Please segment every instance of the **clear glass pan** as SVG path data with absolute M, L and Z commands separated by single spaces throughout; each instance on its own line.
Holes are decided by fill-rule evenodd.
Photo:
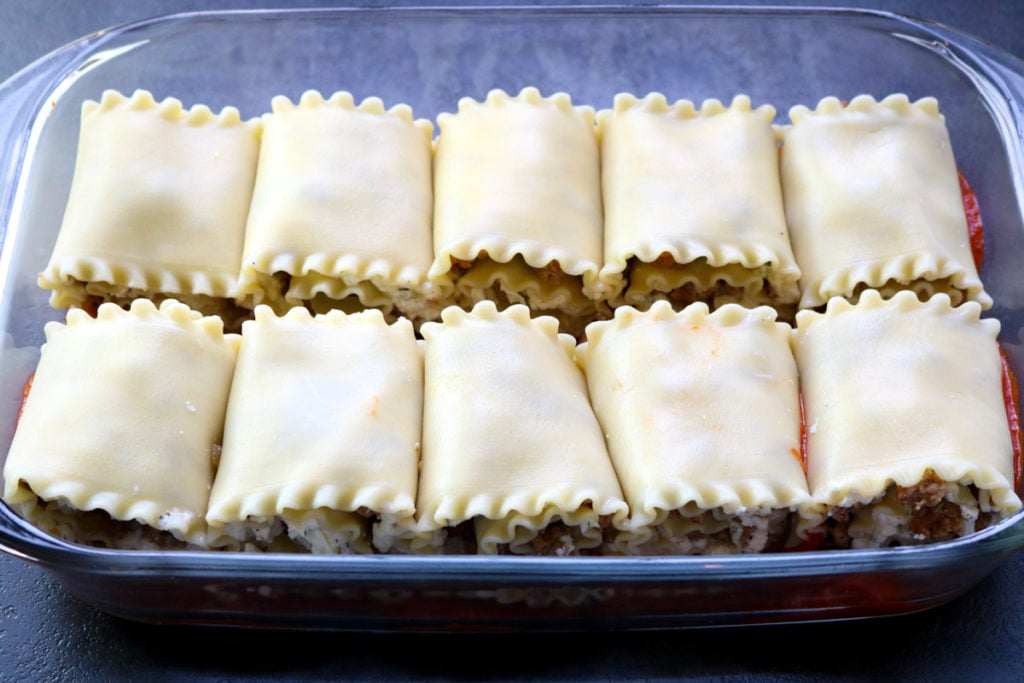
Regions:
M 954 30 L 882 12 L 837 9 L 601 8 L 445 9 L 441 8 L 193 13 L 131 24 L 87 37 L 39 60 L 0 86 L 0 321 L 5 336 L 0 356 L 0 453 L 8 447 L 23 384 L 35 364 L 44 321 L 61 318 L 34 283 L 55 241 L 72 174 L 81 102 L 111 87 L 126 92 L 139 88 L 217 109 L 234 104 L 247 118 L 265 112 L 275 94 L 296 98 L 306 89 L 380 96 L 388 106 L 406 101 L 420 118 L 454 110 L 461 96 L 483 97 L 491 87 L 514 91 L 533 84 L 546 94 L 565 90 L 578 102 L 606 108 L 616 93 L 662 91 L 672 100 L 750 95 L 755 104 L 772 103 L 782 115 L 794 104 L 814 105 L 821 97 L 905 92 L 912 98 L 936 96 L 946 116 L 958 162 L 978 193 L 986 228 L 986 261 L 982 272 L 1014 366 L 1024 368 L 1019 332 L 1024 324 L 1024 134 L 1024 62 Z M 1024 543 L 1024 512 L 968 539 L 922 547 L 752 556 L 651 558 L 347 557 L 99 550 L 68 544 L 43 534 L 0 505 L 0 547 L 49 570 L 75 595 L 112 614 L 145 621 L 379 630 L 462 629 L 606 629 L 703 626 L 850 618 L 909 612 L 940 604 L 966 591 Z

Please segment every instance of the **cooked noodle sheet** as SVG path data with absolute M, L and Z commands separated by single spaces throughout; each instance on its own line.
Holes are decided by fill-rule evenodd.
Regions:
M 412 530 L 422 418 L 422 350 L 407 319 L 388 325 L 378 310 L 349 315 L 336 311 L 313 317 L 304 309 L 295 309 L 279 318 L 266 306 L 259 306 L 254 320 L 244 324 L 238 364 L 226 418 L 224 447 L 207 514 L 213 546 L 268 550 L 288 538 L 301 549 L 319 553 L 409 552 L 416 547 L 418 535 Z
M 573 359 L 574 342 L 570 336 L 557 333 L 557 322 L 551 317 L 530 318 L 525 306 L 513 306 L 500 313 L 492 302 L 482 302 L 467 313 L 453 306 L 443 311 L 443 323 L 428 323 L 421 328 L 426 341 L 423 461 L 417 509 L 422 530 L 433 535 L 434 546 L 440 551 L 560 555 L 598 553 L 626 520 L 626 506 L 599 427 L 588 400 L 584 379 Z
M 592 402 L 600 420 L 631 511 L 630 531 L 618 538 L 617 550 L 631 554 L 688 554 L 754 552 L 782 548 L 797 530 L 799 514 L 807 511 L 809 497 L 801 461 L 797 368 L 789 344 L 790 328 L 768 307 L 746 309 L 732 303 L 710 314 L 706 304 L 696 302 L 678 313 L 662 300 L 643 313 L 628 307 L 618 308 L 613 320 L 587 326 L 588 341 L 577 349 L 587 377 Z

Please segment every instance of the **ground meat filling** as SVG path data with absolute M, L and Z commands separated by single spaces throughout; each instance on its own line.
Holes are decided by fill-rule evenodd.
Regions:
M 684 306 L 697 302 L 703 302 L 710 305 L 714 303 L 715 299 L 720 296 L 727 296 L 731 298 L 739 298 L 743 293 L 744 289 L 727 284 L 723 280 L 718 280 L 709 288 L 700 289 L 693 283 L 687 283 L 668 292 L 669 299 Z
M 929 470 L 918 483 L 908 486 L 890 485 L 887 490 L 870 502 L 841 507 L 832 507 L 824 524 L 824 548 L 838 548 L 907 545 L 954 539 L 963 535 L 966 526 L 975 531 L 990 525 L 997 517 L 996 511 L 988 509 L 982 504 L 982 498 L 976 486 L 944 482 Z M 872 538 L 852 530 L 858 520 L 868 520 L 880 507 L 887 510 L 888 528 Z M 876 518 L 868 527 L 877 528 L 879 524 Z
M 825 522 L 825 538 L 822 544 L 822 548 L 849 548 L 851 544 L 851 538 L 849 534 L 849 528 L 851 520 L 851 509 L 842 507 L 832 507 L 829 512 L 829 515 Z
M 946 485 L 931 473 L 914 485 L 907 487 L 897 487 L 896 495 L 899 503 L 913 512 L 917 512 L 926 507 L 933 508 L 937 506 L 943 501 L 946 491 Z
M 469 519 L 458 524 L 445 529 L 445 535 L 443 545 L 443 554 L 476 554 L 477 550 L 475 527 L 473 519 Z
M 896 496 L 899 503 L 910 511 L 909 527 L 912 533 L 923 536 L 929 540 L 937 540 L 954 537 L 957 530 L 961 528 L 963 521 L 962 511 L 959 506 L 945 499 L 946 485 L 932 475 L 915 485 L 908 487 L 898 487 Z
M 562 521 L 554 521 L 540 531 L 530 544 L 532 554 L 544 556 L 560 555 L 574 549 L 571 540 L 574 531 Z
M 763 512 L 731 515 L 719 509 L 701 511 L 695 514 L 685 514 L 679 510 L 670 510 L 664 522 L 655 528 L 656 539 L 651 550 L 658 552 L 669 548 L 685 554 L 750 553 L 775 552 L 783 550 L 790 535 L 793 515 L 789 509 L 768 510 Z M 689 529 L 684 533 L 679 532 L 683 529 Z
M 955 538 L 963 523 L 962 511 L 959 506 L 952 502 L 943 500 L 936 506 L 913 511 L 910 518 L 909 528 L 912 533 L 923 536 L 931 541 Z
M 529 550 L 526 554 L 537 556 L 590 556 L 602 554 L 604 547 L 612 542 L 617 534 L 611 515 L 600 515 L 597 524 L 601 534 L 601 542 L 594 548 L 583 548 L 579 546 L 585 538 L 579 526 L 572 526 L 559 519 L 552 520 L 547 526 L 539 530 L 528 546 Z M 504 555 L 525 554 L 513 552 L 508 544 L 499 544 L 498 553 Z
M 61 501 L 41 501 L 37 503 L 43 512 L 32 515 L 37 518 L 36 524 L 42 529 L 67 541 L 93 547 L 127 550 L 171 550 L 186 549 L 191 547 L 171 534 L 134 520 L 124 521 L 115 519 L 103 510 L 80 511 Z

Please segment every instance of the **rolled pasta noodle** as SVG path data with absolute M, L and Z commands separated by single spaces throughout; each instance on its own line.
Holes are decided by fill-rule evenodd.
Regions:
M 130 98 L 108 89 L 99 101 L 84 102 L 75 171 L 63 221 L 50 261 L 38 280 L 41 287 L 52 291 L 50 304 L 59 308 L 113 302 L 124 305 L 137 298 L 174 298 L 206 314 L 222 315 L 231 327 L 242 314 L 235 306 L 245 226 L 256 169 L 260 132 L 259 120 L 241 121 L 238 110 L 229 106 L 216 115 L 200 104 L 186 111 L 174 97 L 157 103 L 148 91 L 138 90 Z
M 294 309 L 277 318 L 267 306 L 258 306 L 253 320 L 244 324 L 238 364 L 227 413 L 223 451 L 207 514 L 213 546 L 254 549 L 280 548 L 287 537 L 301 548 L 317 553 L 363 553 L 413 550 L 419 537 L 413 528 L 422 416 L 422 352 L 407 318 L 388 326 L 377 309 L 349 315 L 336 311 L 313 317 L 304 309 Z
M 583 376 L 573 359 L 574 339 L 557 331 L 557 320 L 546 316 L 531 320 L 525 306 L 515 305 L 500 313 L 492 302 L 480 302 L 468 313 L 453 306 L 444 310 L 441 323 L 426 323 L 421 330 L 425 339 L 425 401 L 422 470 L 417 506 L 421 531 L 433 535 L 433 546 L 440 551 L 558 555 L 599 553 L 625 521 L 627 509 L 598 424 L 589 403 Z
M 491 91 L 484 103 L 463 97 L 456 113 L 439 115 L 435 159 L 434 259 L 429 276 L 447 279 L 455 285 L 455 302 L 465 308 L 487 298 L 506 306 L 517 303 L 560 319 L 564 329 L 577 334 L 592 315 L 603 290 L 598 277 L 602 238 L 599 152 L 592 107 L 574 107 L 569 96 L 561 92 L 544 99 L 535 88 L 526 88 L 515 98 L 499 90 Z
M 238 335 L 223 335 L 220 319 L 205 317 L 170 299 L 157 306 L 140 298 L 126 312 L 113 304 L 100 305 L 95 320 L 80 310 L 69 311 L 66 324 L 48 323 L 40 361 L 4 467 L 4 500 L 44 530 L 76 542 L 118 548 L 173 547 L 206 547 L 205 516 L 238 344 Z
M 608 284 L 612 301 L 646 309 L 655 300 L 669 300 L 677 309 L 698 300 L 714 306 L 732 302 L 750 306 L 765 304 L 794 310 L 799 297 L 799 270 L 793 256 L 783 209 L 776 137 L 772 127 L 775 109 L 767 104 L 752 110 L 749 98 L 740 94 L 726 108 L 717 100 L 707 100 L 697 109 L 686 99 L 669 105 L 663 95 L 654 93 L 640 99 L 628 94 L 617 95 L 612 109 L 598 112 L 605 221 L 604 264 L 600 275 Z
M 1002 391 L 1002 368 L 997 342 L 999 321 L 980 318 L 981 307 L 972 301 L 953 308 L 949 297 L 940 293 L 923 303 L 911 292 L 900 292 L 886 302 L 877 291 L 867 290 L 855 306 L 838 297 L 830 301 L 825 312 L 800 311 L 793 344 L 801 376 L 806 419 L 808 474 L 811 495 L 828 516 L 821 530 L 829 547 L 871 547 L 912 544 L 956 538 L 978 530 L 1020 509 L 1021 502 L 1014 491 L 1013 453 Z
M 645 313 L 629 307 L 618 308 L 613 320 L 591 324 L 578 354 L 586 373 L 591 399 L 608 441 L 610 453 L 631 510 L 630 532 L 619 537 L 617 547 L 627 554 L 691 554 L 752 552 L 781 549 L 795 531 L 800 513 L 810 513 L 808 491 L 801 460 L 797 369 L 789 343 L 790 326 L 776 321 L 776 312 L 768 307 L 746 309 L 731 303 L 710 314 L 706 303 L 695 303 L 676 313 L 667 301 L 658 301 Z
M 801 105 L 790 109 L 791 126 L 784 131 L 781 166 L 786 213 L 796 259 L 802 271 L 800 308 L 822 307 L 833 295 L 855 300 L 864 289 L 878 289 L 886 298 L 902 289 L 912 290 L 925 300 L 935 293 L 946 293 L 955 304 L 975 300 L 985 309 L 993 305 L 979 278 L 973 261 L 955 160 L 944 120 L 933 97 L 911 103 L 905 95 L 895 94 L 877 102 L 869 96 L 858 96 L 844 107 L 836 97 L 824 98 L 813 111 Z
M 308 304 L 316 310 L 378 308 L 390 317 L 401 315 L 419 320 L 437 317 L 441 306 L 435 302 L 449 292 L 450 282 L 443 279 L 436 288 L 426 277 L 432 260 L 431 228 L 432 210 L 432 124 L 426 120 L 414 120 L 407 104 L 386 109 L 378 98 L 369 98 L 356 106 L 350 93 L 340 91 L 326 100 L 316 91 L 307 91 L 296 105 L 283 96 L 273 98 L 272 113 L 264 115 L 259 164 L 247 226 L 239 290 L 257 304 L 265 301 L 280 313 L 290 307 Z

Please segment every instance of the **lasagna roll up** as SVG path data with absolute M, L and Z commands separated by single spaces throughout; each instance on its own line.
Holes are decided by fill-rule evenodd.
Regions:
M 54 322 L 46 325 L 46 341 L 4 469 L 4 499 L 41 528 L 71 541 L 117 548 L 206 546 L 205 516 L 238 344 L 238 335 L 223 335 L 220 319 L 203 316 L 170 299 L 157 308 L 150 301 L 139 299 L 126 312 L 113 304 L 101 304 L 95 320 L 79 309 L 68 312 L 66 325 Z
M 261 127 L 258 120 L 242 122 L 237 110 L 228 106 L 217 116 L 202 104 L 186 111 L 179 100 L 169 98 L 157 103 L 149 92 L 138 90 L 129 98 L 114 91 L 105 91 L 100 102 L 84 102 L 75 171 L 60 232 L 47 268 L 39 275 L 39 286 L 52 291 L 50 302 L 54 307 L 81 306 L 110 301 L 123 305 L 136 298 L 175 298 L 204 313 L 224 316 L 231 326 L 244 314 L 235 307 L 246 219 L 255 176 Z
M 364 553 L 411 550 L 416 540 L 412 531 L 422 413 L 422 352 L 407 318 L 388 326 L 378 309 L 350 315 L 337 311 L 313 317 L 304 309 L 294 309 L 277 318 L 267 306 L 258 306 L 253 321 L 244 322 L 238 365 L 227 413 L 223 451 L 207 514 L 212 544 L 232 548 L 265 549 L 283 545 L 285 531 L 297 546 L 316 553 Z
M 443 287 L 436 292 L 425 276 L 432 262 L 431 226 L 432 210 L 432 123 L 414 119 L 407 104 L 385 109 L 379 98 L 369 98 L 356 106 L 350 93 L 340 91 L 327 100 L 315 91 L 307 91 L 296 105 L 283 95 L 272 99 L 272 113 L 264 115 L 260 159 L 246 232 L 244 255 L 239 288 L 254 304 L 267 303 L 281 313 L 289 307 L 310 304 L 314 310 L 378 308 L 390 317 L 399 314 L 416 319 L 435 318 L 441 308 L 431 301 L 444 295 Z
M 666 301 L 658 301 L 644 314 L 628 306 L 617 309 L 613 320 L 588 325 L 588 341 L 577 350 L 586 373 L 592 402 L 608 439 L 610 453 L 631 510 L 631 530 L 616 544 L 627 554 L 688 554 L 754 552 L 783 548 L 809 500 L 800 449 L 800 417 L 797 372 L 789 341 L 790 326 L 776 321 L 776 312 L 767 306 L 749 310 L 731 303 L 710 314 L 705 303 L 695 303 L 676 313 Z
M 420 527 L 440 552 L 461 552 L 569 555 L 599 553 L 609 535 L 622 526 L 628 513 L 599 426 L 588 401 L 584 379 L 573 358 L 574 343 L 571 336 L 557 333 L 557 320 L 546 316 L 531 320 L 525 306 L 515 305 L 499 313 L 494 303 L 484 301 L 467 313 L 453 306 L 442 312 L 443 323 L 427 323 L 421 328 L 425 341 L 425 400 L 422 469 L 417 506 Z
M 595 301 L 602 293 L 598 275 L 602 241 L 599 152 L 592 107 L 573 107 L 569 96 L 561 92 L 544 99 L 535 88 L 526 88 L 515 98 L 495 89 L 483 103 L 463 97 L 457 113 L 439 115 L 435 157 L 434 261 L 429 275 L 454 282 L 456 303 L 465 308 L 487 298 L 505 306 L 516 302 L 560 319 L 566 331 L 580 332 L 585 319 L 594 317 Z
M 956 305 L 969 299 L 988 309 L 993 302 L 984 289 L 973 260 L 955 160 L 945 122 L 933 97 L 911 103 L 905 95 L 896 94 L 877 102 L 869 96 L 857 96 L 845 107 L 834 97 L 823 99 L 813 111 L 800 105 L 790 110 L 791 127 L 785 129 L 781 165 L 784 199 L 794 251 L 802 272 L 800 308 L 817 308 L 836 295 L 855 300 L 863 289 L 877 289 L 886 297 L 904 289 L 915 291 L 923 300 L 938 292 L 947 294 Z
M 1000 324 L 995 319 L 980 319 L 980 306 L 972 301 L 954 308 L 945 293 L 921 303 L 911 291 L 899 292 L 888 302 L 871 289 L 854 305 L 838 297 L 830 301 L 824 314 L 808 311 L 798 312 L 794 348 L 801 375 L 806 420 L 808 475 L 812 499 L 827 509 L 826 544 L 837 547 L 871 547 L 912 544 L 947 539 L 968 534 L 1020 509 L 1021 502 L 1014 491 L 1013 452 L 1002 389 L 1002 366 L 996 338 Z
M 613 302 L 647 308 L 653 300 L 667 299 L 678 309 L 697 300 L 713 306 L 731 302 L 753 307 L 762 304 L 794 308 L 799 298 L 799 272 L 790 245 L 779 178 L 777 140 L 771 124 L 776 110 L 768 104 L 752 110 L 749 98 L 740 94 L 727 108 L 716 100 L 706 100 L 698 110 L 686 99 L 668 106 L 664 96 L 655 92 L 641 99 L 625 94 L 616 95 L 613 109 L 598 113 L 605 220 L 605 256 L 601 276 L 611 289 Z

